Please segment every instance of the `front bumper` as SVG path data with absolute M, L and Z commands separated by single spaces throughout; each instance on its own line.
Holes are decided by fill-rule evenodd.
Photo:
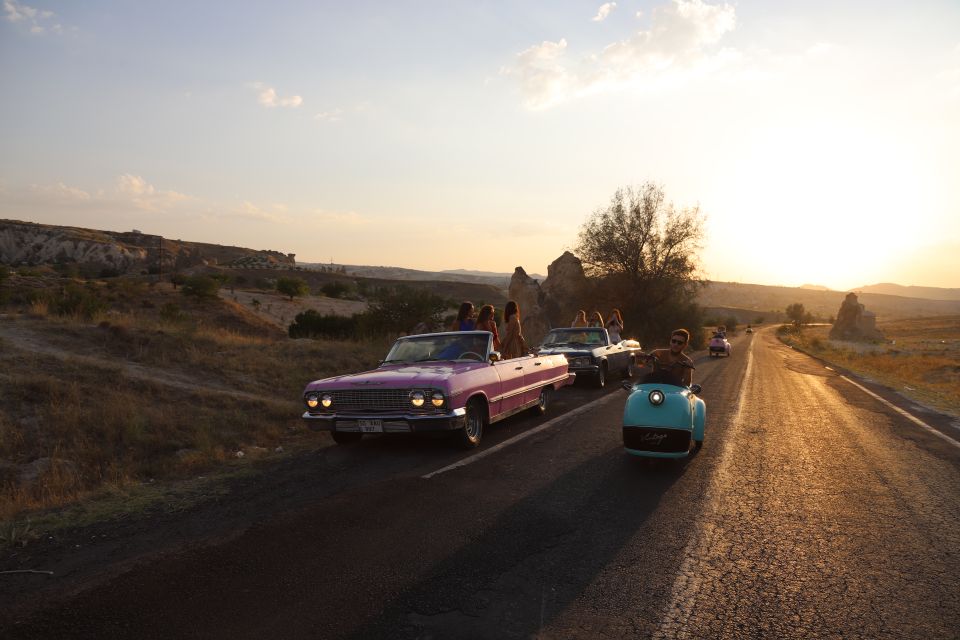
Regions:
M 593 365 L 577 366 L 569 366 L 567 371 L 577 374 L 596 375 L 599 371 L 601 367 L 597 364 L 591 364 Z
M 360 420 L 379 420 L 382 430 L 372 433 L 415 433 L 459 430 L 465 427 L 466 408 L 458 408 L 448 413 L 424 415 L 396 413 L 392 414 L 360 414 L 356 413 L 344 414 L 325 414 L 305 412 L 302 417 L 309 429 L 316 431 L 361 432 Z
M 686 457 L 692 444 L 692 430 L 647 426 L 626 426 L 622 429 L 624 446 L 628 453 L 639 456 L 656 457 L 669 457 L 673 458 Z

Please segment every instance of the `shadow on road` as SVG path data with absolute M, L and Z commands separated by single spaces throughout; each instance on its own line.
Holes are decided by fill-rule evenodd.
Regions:
M 646 461 L 630 456 L 618 447 L 592 458 L 562 475 L 549 485 L 517 502 L 476 536 L 466 540 L 464 545 L 383 606 L 383 611 L 349 636 L 354 638 L 441 637 L 531 637 L 560 614 L 586 590 L 596 576 L 616 564 L 630 561 L 629 553 L 622 553 L 684 472 L 686 462 Z M 457 528 L 455 523 L 446 522 L 443 528 Z M 468 517 L 470 511 L 467 507 L 459 516 Z

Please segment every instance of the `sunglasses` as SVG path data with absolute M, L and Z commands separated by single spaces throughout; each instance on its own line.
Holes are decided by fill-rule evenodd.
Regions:
M 686 343 L 686 340 L 672 339 L 670 341 L 671 344 L 682 345 Z

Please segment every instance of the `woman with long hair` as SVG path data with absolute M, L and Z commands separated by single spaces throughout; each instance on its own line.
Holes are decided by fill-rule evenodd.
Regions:
M 588 323 L 586 317 L 586 311 L 581 309 L 577 313 L 570 327 L 576 328 L 581 327 L 587 327 Z
M 502 345 L 501 354 L 504 359 L 516 358 L 524 355 L 527 351 L 526 344 L 522 332 L 519 307 L 515 301 L 511 300 L 505 305 Z
M 606 328 L 610 338 L 611 343 L 619 343 L 622 339 L 621 334 L 624 327 L 621 313 L 619 309 L 614 308 L 606 324 Z
M 475 325 L 475 330 L 484 331 L 490 331 L 493 335 L 493 349 L 500 352 L 502 345 L 499 336 L 495 316 L 495 310 L 493 306 L 488 304 L 481 307 Z
M 457 317 L 451 325 L 451 331 L 470 331 L 474 329 L 474 321 L 472 317 L 474 310 L 474 305 L 469 301 L 464 301 L 460 306 Z
M 595 311 L 591 314 L 588 326 L 593 327 L 601 328 L 604 326 L 604 322 L 602 316 L 599 311 Z

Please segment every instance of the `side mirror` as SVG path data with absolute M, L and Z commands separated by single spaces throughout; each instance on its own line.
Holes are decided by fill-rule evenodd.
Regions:
M 692 384 L 694 385 L 691 385 L 690 389 L 693 394 L 698 394 L 700 393 L 702 389 L 701 385 L 697 384 Z
M 633 382 L 629 381 L 630 380 L 626 380 L 621 383 L 621 387 L 625 390 L 628 391 L 632 391 L 634 386 Z
M 501 360 L 501 353 L 497 351 L 492 351 L 489 355 L 489 359 L 492 364 Z

